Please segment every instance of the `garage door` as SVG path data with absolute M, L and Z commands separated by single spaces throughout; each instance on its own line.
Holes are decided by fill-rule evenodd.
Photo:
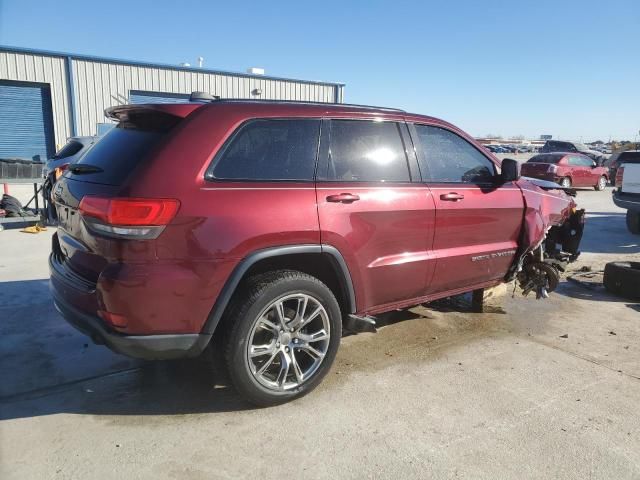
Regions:
M 182 103 L 189 100 L 190 94 L 182 94 L 159 92 L 140 91 L 132 90 L 130 92 L 129 104 L 156 103 Z
M 49 86 L 41 84 L 4 81 L 0 81 L 0 158 L 12 158 L 35 159 L 39 156 L 42 161 L 53 155 L 55 147 L 51 98 Z

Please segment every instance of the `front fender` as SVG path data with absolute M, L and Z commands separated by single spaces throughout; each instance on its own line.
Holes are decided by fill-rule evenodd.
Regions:
M 523 178 L 518 183 L 523 195 L 524 205 L 523 220 L 518 248 L 513 263 L 506 276 L 506 281 L 512 280 L 522 265 L 525 256 L 536 248 L 543 242 L 548 231 L 553 227 L 563 225 L 570 217 L 576 206 L 572 198 L 560 188 L 553 188 L 545 189 Z

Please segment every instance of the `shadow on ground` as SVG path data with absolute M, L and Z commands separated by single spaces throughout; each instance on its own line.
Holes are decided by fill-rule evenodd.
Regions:
M 103 346 L 95 346 L 89 339 L 69 326 L 56 312 L 51 301 L 46 280 L 0 283 L 0 359 L 5 375 L 0 387 L 0 419 L 20 418 L 64 413 L 125 416 L 176 415 L 238 411 L 254 408 L 239 397 L 231 386 L 220 355 L 207 352 L 202 358 L 160 362 L 144 362 L 115 354 Z M 470 301 L 465 297 L 456 297 L 423 307 L 391 312 L 377 316 L 379 333 L 372 337 L 362 337 L 350 345 L 344 345 L 334 370 L 341 368 L 341 363 L 374 369 L 381 368 L 391 361 L 403 361 L 408 346 L 424 355 L 473 335 L 485 335 L 504 323 L 487 314 L 472 314 Z M 221 352 L 219 347 L 212 352 Z
M 585 232 L 580 247 L 581 252 L 613 254 L 619 254 L 621 257 L 632 254 L 640 254 L 640 237 L 632 234 L 626 228 L 625 214 L 621 213 L 608 213 L 604 214 L 588 211 L 585 226 Z

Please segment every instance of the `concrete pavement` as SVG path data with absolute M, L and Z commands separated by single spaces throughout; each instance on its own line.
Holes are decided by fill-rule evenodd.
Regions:
M 345 336 L 335 365 L 321 386 L 306 398 L 275 408 L 255 409 L 241 400 L 229 386 L 224 372 L 199 361 L 145 363 L 115 355 L 69 328 L 55 312 L 48 295 L 46 258 L 51 232 L 31 236 L 14 231 L 0 232 L 0 357 L 4 375 L 0 387 L 0 478 L 174 478 L 199 479 L 296 476 L 300 478 L 601 478 L 640 479 L 640 304 L 608 295 L 601 287 L 589 288 L 565 281 L 548 301 L 517 297 L 508 299 L 503 312 L 476 314 L 465 308 L 444 303 L 382 315 L 379 333 Z M 640 238 L 625 231 L 623 212 L 612 204 L 609 192 L 579 191 L 578 200 L 590 212 L 580 260 L 571 269 L 587 266 L 597 269 L 613 259 L 640 259 Z

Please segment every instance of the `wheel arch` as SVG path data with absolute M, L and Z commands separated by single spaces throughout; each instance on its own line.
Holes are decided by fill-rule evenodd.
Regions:
M 202 333 L 213 334 L 228 308 L 234 295 L 245 279 L 252 275 L 275 269 L 295 269 L 312 275 L 324 282 L 333 292 L 339 303 L 344 315 L 355 313 L 356 309 L 355 291 L 347 264 L 339 250 L 332 246 L 326 245 L 289 245 L 258 250 L 248 255 L 237 264 L 222 289 L 202 329 Z

